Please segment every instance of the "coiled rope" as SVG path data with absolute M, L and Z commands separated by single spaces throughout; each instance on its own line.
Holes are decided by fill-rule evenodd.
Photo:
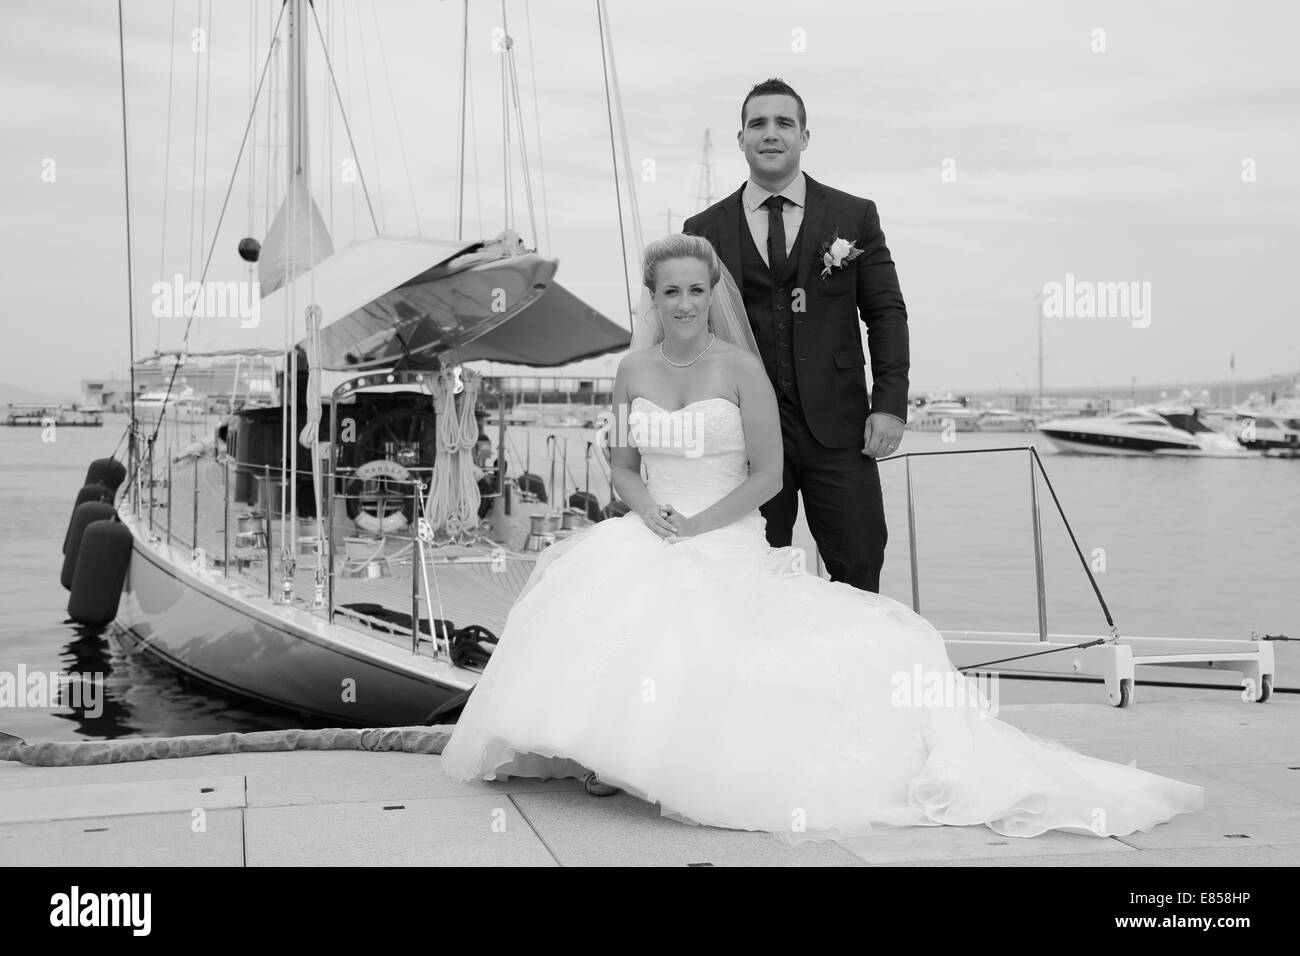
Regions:
M 474 414 L 481 378 L 479 374 L 469 369 L 460 370 L 463 387 L 458 407 L 455 393 L 456 377 L 454 367 L 442 369 L 432 386 L 437 416 L 436 431 L 437 450 L 431 482 L 424 510 L 430 524 L 435 533 L 444 531 L 454 540 L 461 530 L 473 530 L 476 525 L 480 496 L 471 453 L 477 439 L 477 424 Z
M 102 741 L 28 743 L 17 736 L 0 733 L 0 759 L 42 767 L 84 766 L 245 752 L 278 752 L 298 750 L 384 751 L 440 755 L 455 727 L 451 725 L 362 729 L 337 728 L 313 730 L 298 729 L 160 738 L 136 738 Z

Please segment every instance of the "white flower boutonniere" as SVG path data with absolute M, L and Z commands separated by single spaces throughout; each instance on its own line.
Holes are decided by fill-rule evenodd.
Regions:
M 821 273 L 822 278 L 829 277 L 833 269 L 842 269 L 844 263 L 855 259 L 865 251 L 856 247 L 856 240 L 850 241 L 839 237 L 837 232 L 833 239 L 823 242 L 820 255 L 824 267 Z

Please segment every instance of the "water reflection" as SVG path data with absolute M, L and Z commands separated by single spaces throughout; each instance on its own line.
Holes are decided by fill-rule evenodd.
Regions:
M 331 726 L 327 723 L 267 707 L 211 689 L 179 673 L 128 644 L 120 627 L 92 628 L 65 621 L 74 636 L 60 650 L 62 672 L 98 682 L 98 696 L 85 695 L 77 703 L 64 696 L 64 706 L 50 715 L 74 724 L 77 739 L 108 739 L 139 736 L 176 736 Z

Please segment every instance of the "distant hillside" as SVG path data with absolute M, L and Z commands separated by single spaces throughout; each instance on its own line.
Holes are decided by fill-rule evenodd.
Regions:
M 5 408 L 9 403 L 22 404 L 56 402 L 67 402 L 82 401 L 78 397 L 48 393 L 39 393 L 6 383 L 0 382 L 0 409 Z

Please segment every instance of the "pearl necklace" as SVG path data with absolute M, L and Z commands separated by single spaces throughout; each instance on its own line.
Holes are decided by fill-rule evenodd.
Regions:
M 663 358 L 671 365 L 678 368 L 688 367 L 698 361 L 711 347 L 716 338 L 715 333 L 710 333 L 710 340 L 708 344 L 696 357 L 685 363 L 677 363 L 668 358 L 664 352 L 663 347 L 663 342 L 660 343 L 659 349 Z

